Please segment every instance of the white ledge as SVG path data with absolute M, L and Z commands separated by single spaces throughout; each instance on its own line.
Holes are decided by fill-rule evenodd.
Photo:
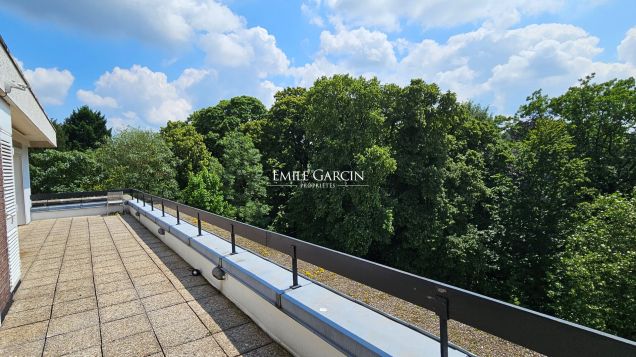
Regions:
M 198 237 L 198 228 L 182 220 L 178 225 L 176 218 L 157 209 L 151 210 L 151 206 L 129 200 L 126 208 L 133 214 L 139 212 L 139 221 L 195 268 L 200 270 L 205 278 L 238 306 L 275 340 L 295 355 L 306 356 L 352 355 L 359 356 L 438 356 L 440 349 L 439 341 L 431 337 L 304 278 L 299 277 L 299 287 L 291 289 L 292 276 L 291 272 L 259 256 L 237 247 L 237 254 L 231 254 L 231 244 L 212 233 L 204 231 Z M 218 280 L 212 276 L 212 269 L 219 266 L 226 272 L 226 280 Z M 451 347 L 448 354 L 453 357 L 468 356 L 464 352 Z M 159 234 L 159 228 L 165 230 L 164 234 Z

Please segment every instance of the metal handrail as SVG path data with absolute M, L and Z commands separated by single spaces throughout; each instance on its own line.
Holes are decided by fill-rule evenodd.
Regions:
M 419 276 L 344 253 L 231 219 L 135 189 L 118 189 L 145 203 L 149 201 L 152 206 L 160 203 L 163 215 L 166 207 L 176 210 L 178 223 L 182 213 L 197 218 L 198 235 L 202 235 L 201 222 L 206 222 L 231 232 L 232 251 L 235 252 L 235 234 L 288 255 L 292 258 L 291 287 L 297 285 L 298 278 L 297 263 L 298 259 L 323 268 L 436 313 L 440 320 L 440 355 L 447 356 L 448 348 L 447 320 L 452 319 L 531 350 L 550 356 L 636 356 L 636 342 L 521 307 L 437 281 Z M 47 196 L 40 194 L 39 199 Z

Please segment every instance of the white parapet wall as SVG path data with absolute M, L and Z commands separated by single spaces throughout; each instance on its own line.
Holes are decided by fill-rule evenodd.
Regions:
M 31 210 L 31 220 L 37 220 L 54 219 L 70 217 L 105 215 L 115 213 L 124 213 L 124 206 L 120 204 L 120 205 L 109 206 L 104 202 L 93 202 L 95 203 L 73 204 L 66 204 L 47 207 L 48 206 L 32 207 Z
M 437 340 L 306 279 L 299 277 L 299 287 L 291 288 L 292 277 L 291 272 L 257 255 L 239 248 L 236 254 L 232 254 L 230 243 L 206 231 L 199 235 L 196 227 L 142 203 L 131 200 L 126 202 L 126 210 L 151 232 L 165 243 L 194 268 L 200 270 L 202 276 L 251 318 L 276 341 L 296 356 L 438 356 L 441 349 Z M 225 274 L 222 280 L 217 279 L 211 272 L 219 266 Z M 451 347 L 449 356 L 468 356 L 464 352 Z

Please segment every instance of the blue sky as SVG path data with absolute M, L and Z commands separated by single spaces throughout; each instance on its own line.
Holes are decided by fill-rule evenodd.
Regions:
M 0 0 L 0 32 L 12 53 L 22 64 L 24 72 L 50 117 L 62 120 L 76 107 L 85 104 L 102 111 L 115 129 L 128 126 L 157 128 L 169 120 L 184 120 L 194 110 L 215 104 L 221 99 L 243 94 L 256 96 L 269 106 L 277 89 L 287 86 L 310 86 L 317 77 L 337 73 L 371 76 L 403 85 L 416 76 L 439 84 L 442 89 L 455 91 L 461 100 L 472 100 L 488 107 L 495 113 L 512 114 L 531 92 L 539 88 L 552 95 L 561 93 L 583 76 L 595 71 L 599 80 L 636 76 L 636 2 L 612 0 L 553 1 L 495 0 L 469 1 L 343 0 L 271 1 L 235 0 L 222 2 L 210 0 L 71 1 L 33 0 L 20 1 Z

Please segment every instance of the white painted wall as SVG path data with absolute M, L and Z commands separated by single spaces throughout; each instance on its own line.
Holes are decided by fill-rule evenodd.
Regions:
M 340 357 L 345 355 L 307 328 L 290 317 L 246 286 L 242 282 L 227 274 L 225 280 L 219 281 L 213 277 L 212 270 L 215 266 L 212 262 L 191 247 L 185 244 L 175 236 L 168 232 L 163 235 L 158 234 L 158 225 L 141 214 L 137 219 L 151 232 L 161 240 L 193 267 L 200 270 L 203 277 L 236 305 L 245 313 L 274 340 L 295 356 L 320 357 Z M 136 210 L 130 206 L 125 207 L 134 217 Z
M 29 224 L 31 221 L 31 212 L 32 202 L 30 197 L 31 195 L 30 174 L 29 155 L 29 149 L 27 145 L 22 148 L 22 185 L 24 201 L 24 210 L 25 224 Z
M 30 197 L 31 193 L 30 184 L 30 178 L 28 150 L 28 143 L 20 140 L 16 140 L 16 135 L 14 132 L 14 143 L 16 142 L 20 143 L 21 148 L 14 146 L 14 171 L 16 195 L 18 225 L 23 225 L 31 222 L 31 207 L 32 205 Z
M 12 133 L 11 118 L 11 112 L 9 104 L 1 98 L 0 99 L 0 128 L 8 133 Z
M 17 208 L 16 210 L 17 224 L 21 225 L 25 224 L 24 194 L 23 185 L 22 164 L 22 160 L 21 149 L 14 147 L 13 163 L 14 171 L 15 198 Z

